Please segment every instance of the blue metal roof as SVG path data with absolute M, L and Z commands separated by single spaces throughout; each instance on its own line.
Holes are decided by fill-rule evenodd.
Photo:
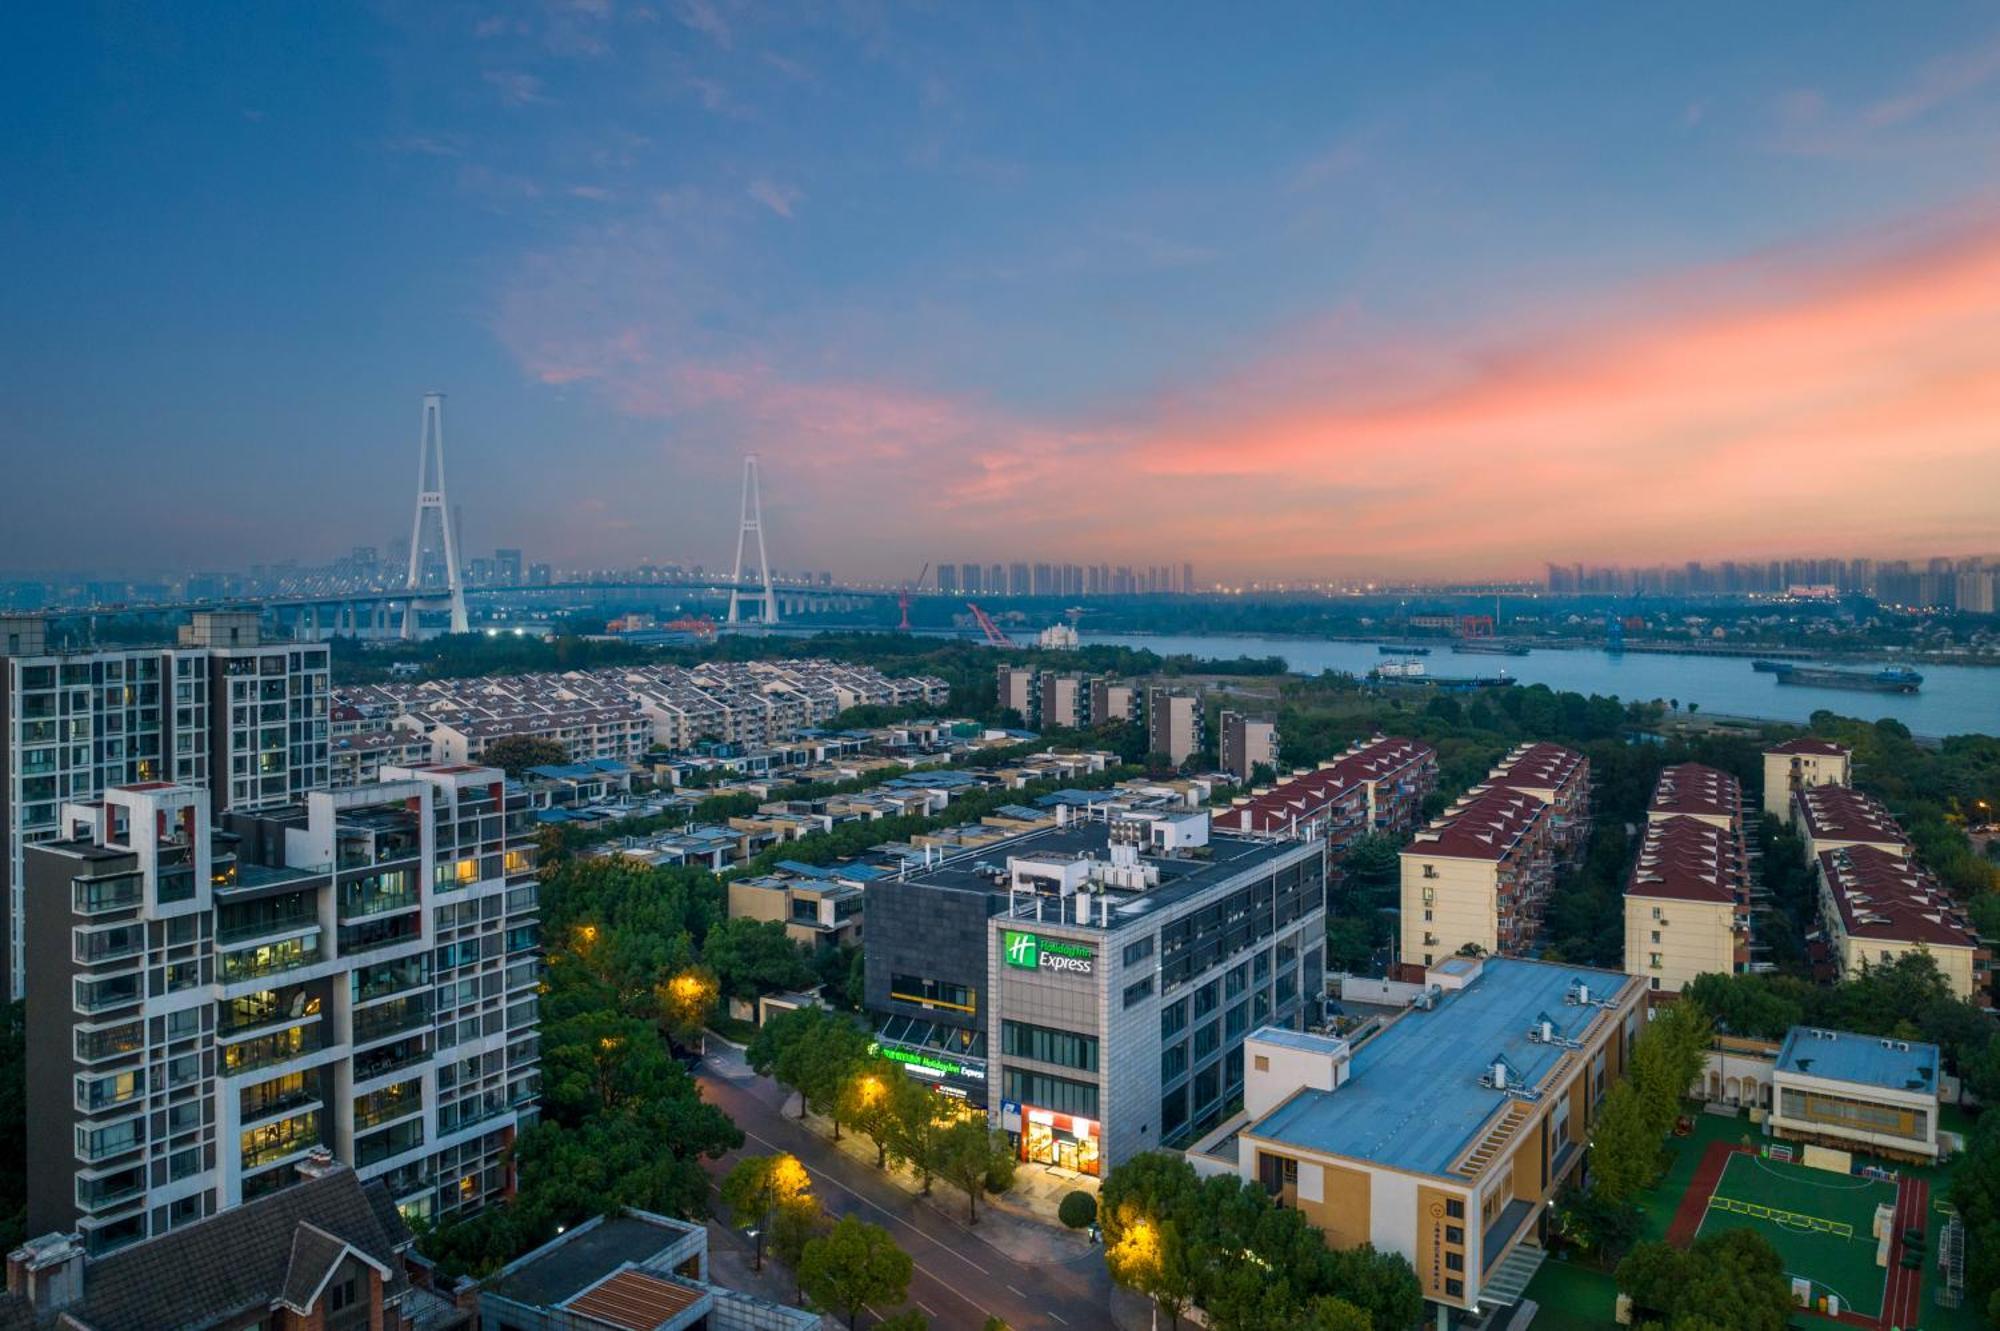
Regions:
M 1799 1026 L 1789 1030 L 1775 1065 L 1781 1071 L 1901 1091 L 1936 1092 L 1940 1050 L 1936 1045 Z
M 1595 1023 L 1612 1019 L 1606 1008 L 1569 1005 L 1565 999 L 1575 981 L 1585 981 L 1596 996 L 1611 997 L 1637 981 L 1625 975 L 1524 959 L 1486 959 L 1481 974 L 1461 990 L 1446 993 L 1432 1010 L 1411 1009 L 1354 1050 L 1347 1082 L 1334 1091 L 1301 1090 L 1246 1131 L 1256 1137 L 1442 1177 L 1507 1103 L 1505 1094 L 1480 1084 L 1497 1055 L 1505 1058 L 1522 1086 L 1534 1086 L 1566 1051 L 1562 1045 L 1531 1041 L 1527 1034 L 1546 1015 L 1560 1038 L 1581 1039 Z
M 1093 804 L 1118 798 L 1118 792 L 1106 790 L 1081 790 L 1073 788 L 1066 788 L 1036 798 L 1035 803 L 1040 806 L 1050 808 L 1060 805 L 1076 806 Z

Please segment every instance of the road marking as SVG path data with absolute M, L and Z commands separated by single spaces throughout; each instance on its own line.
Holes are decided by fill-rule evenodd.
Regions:
M 1006 1287 L 1018 1297 L 1026 1298 L 1027 1297 L 1023 1291 L 1009 1283 Z
M 1053 1320 L 1063 1325 L 1068 1325 L 1067 1320 L 1052 1310 L 1045 1310 L 1047 1315 Z
M 934 1310 L 920 1300 L 916 1300 L 914 1304 L 928 1317 L 936 1318 L 936 1314 Z
M 816 1173 L 829 1185 L 836 1188 L 892 1220 L 921 1235 L 936 1248 L 955 1257 L 983 1275 L 991 1275 L 986 1269 L 957 1251 L 940 1243 L 928 1233 L 904 1217 L 897 1215 L 821 1170 Z M 745 1137 L 760 1143 L 774 1152 L 789 1154 L 782 1147 L 745 1128 Z M 811 1166 L 806 1166 L 809 1176 L 815 1173 Z

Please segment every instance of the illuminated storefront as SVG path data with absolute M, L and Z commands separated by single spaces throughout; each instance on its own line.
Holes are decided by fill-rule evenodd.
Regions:
M 1099 1124 L 1094 1120 L 1007 1101 L 1003 1107 L 1003 1122 L 1007 1123 L 1010 1136 L 1016 1143 L 1020 1160 L 1092 1176 L 1100 1174 L 1101 1134 Z

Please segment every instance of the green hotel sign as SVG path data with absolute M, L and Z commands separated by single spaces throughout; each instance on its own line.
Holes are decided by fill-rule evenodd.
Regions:
M 961 1065 L 953 1061 L 899 1048 L 890 1047 L 878 1050 L 881 1056 L 890 1060 L 946 1075 L 959 1075 L 962 1071 Z
M 1042 937 L 1032 932 L 1007 930 L 1003 934 L 1003 956 L 1007 965 L 1022 969 L 1043 970 L 1086 976 L 1093 974 L 1094 952 L 1089 946 L 1065 940 Z

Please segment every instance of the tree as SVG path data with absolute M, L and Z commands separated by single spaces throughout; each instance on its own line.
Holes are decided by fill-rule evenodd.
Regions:
M 875 1323 L 875 1331 L 928 1331 L 930 1323 L 928 1319 L 920 1310 L 908 1309 Z
M 1148 1297 L 1171 1327 L 1177 1327 L 1180 1315 L 1193 1300 L 1195 1275 L 1192 1257 L 1180 1228 L 1194 1213 L 1198 1182 L 1192 1168 L 1181 1158 L 1157 1152 L 1145 1152 L 1114 1168 L 1101 1184 L 1099 1202 L 1107 1268 L 1115 1283 Z
M 1620 1290 L 1632 1298 L 1636 1311 L 1651 1314 L 1676 1331 L 1691 1331 L 1704 1325 L 1740 1331 L 1784 1331 L 1795 1309 L 1782 1260 L 1766 1238 L 1755 1230 L 1737 1228 L 1700 1238 L 1684 1253 L 1663 1242 L 1639 1244 L 1619 1265 L 1616 1276 Z
M 807 949 L 790 938 L 782 921 L 736 917 L 720 922 L 709 934 L 702 947 L 703 962 L 717 974 L 724 995 L 752 1003 L 762 994 L 810 987 L 818 979 Z
M 760 1075 L 770 1076 L 801 1094 L 801 1119 L 808 1108 L 830 1114 L 841 1091 L 859 1065 L 867 1058 L 871 1039 L 852 1019 L 813 1005 L 773 1015 L 752 1040 L 746 1053 L 752 1069 Z M 840 1123 L 835 1119 L 836 1138 Z
M 898 1083 L 910 1081 L 898 1064 L 878 1054 L 867 1055 L 849 1072 L 838 1093 L 835 1117 L 870 1137 L 877 1150 L 876 1167 L 886 1166 L 896 1110 L 895 1092 Z
M 869 1305 L 896 1304 L 904 1302 L 914 1267 L 913 1259 L 899 1248 L 885 1229 L 846 1215 L 825 1234 L 806 1243 L 799 1265 L 799 1282 L 811 1299 L 845 1320 L 851 1331 L 858 1326 L 859 1313 Z
M 655 988 L 654 995 L 664 1033 L 676 1044 L 685 1049 L 695 1047 L 702 1039 L 707 1025 L 716 1010 L 719 987 L 715 973 L 704 966 L 695 966 L 681 972 Z
M 755 1239 L 754 1269 L 761 1270 L 766 1238 L 775 1215 L 787 1208 L 813 1208 L 809 1175 L 797 1158 L 787 1154 L 745 1156 L 725 1176 L 719 1187 L 720 1197 L 730 1211 L 733 1225 L 752 1232 Z
M 1063 1225 L 1072 1230 L 1083 1229 L 1094 1223 L 1098 1213 L 1098 1205 L 1096 1197 L 1082 1190 L 1072 1190 L 1064 1195 L 1059 1205 L 1058 1218 Z
M 952 1121 L 935 1139 L 937 1174 L 964 1191 L 967 1199 L 969 1225 L 978 1222 L 977 1198 L 987 1186 L 989 1175 L 999 1168 L 1011 1175 L 1014 1158 L 1004 1133 L 990 1130 L 984 1115 L 967 1115 Z
M 485 745 L 479 760 L 487 765 L 501 768 L 510 777 L 518 779 L 532 767 L 560 765 L 569 762 L 569 753 L 563 745 L 550 739 L 518 734 L 503 737 Z
M 930 1193 L 932 1180 L 937 1177 L 941 1142 L 957 1111 L 928 1087 L 907 1076 L 898 1075 L 891 1084 L 889 1105 L 883 1123 L 886 1134 L 886 1156 L 916 1173 L 922 1196 Z
M 1322 1295 L 1315 1298 L 1308 1307 L 1306 1325 L 1309 1331 L 1374 1331 L 1374 1324 L 1368 1312 L 1357 1305 L 1335 1296 Z

